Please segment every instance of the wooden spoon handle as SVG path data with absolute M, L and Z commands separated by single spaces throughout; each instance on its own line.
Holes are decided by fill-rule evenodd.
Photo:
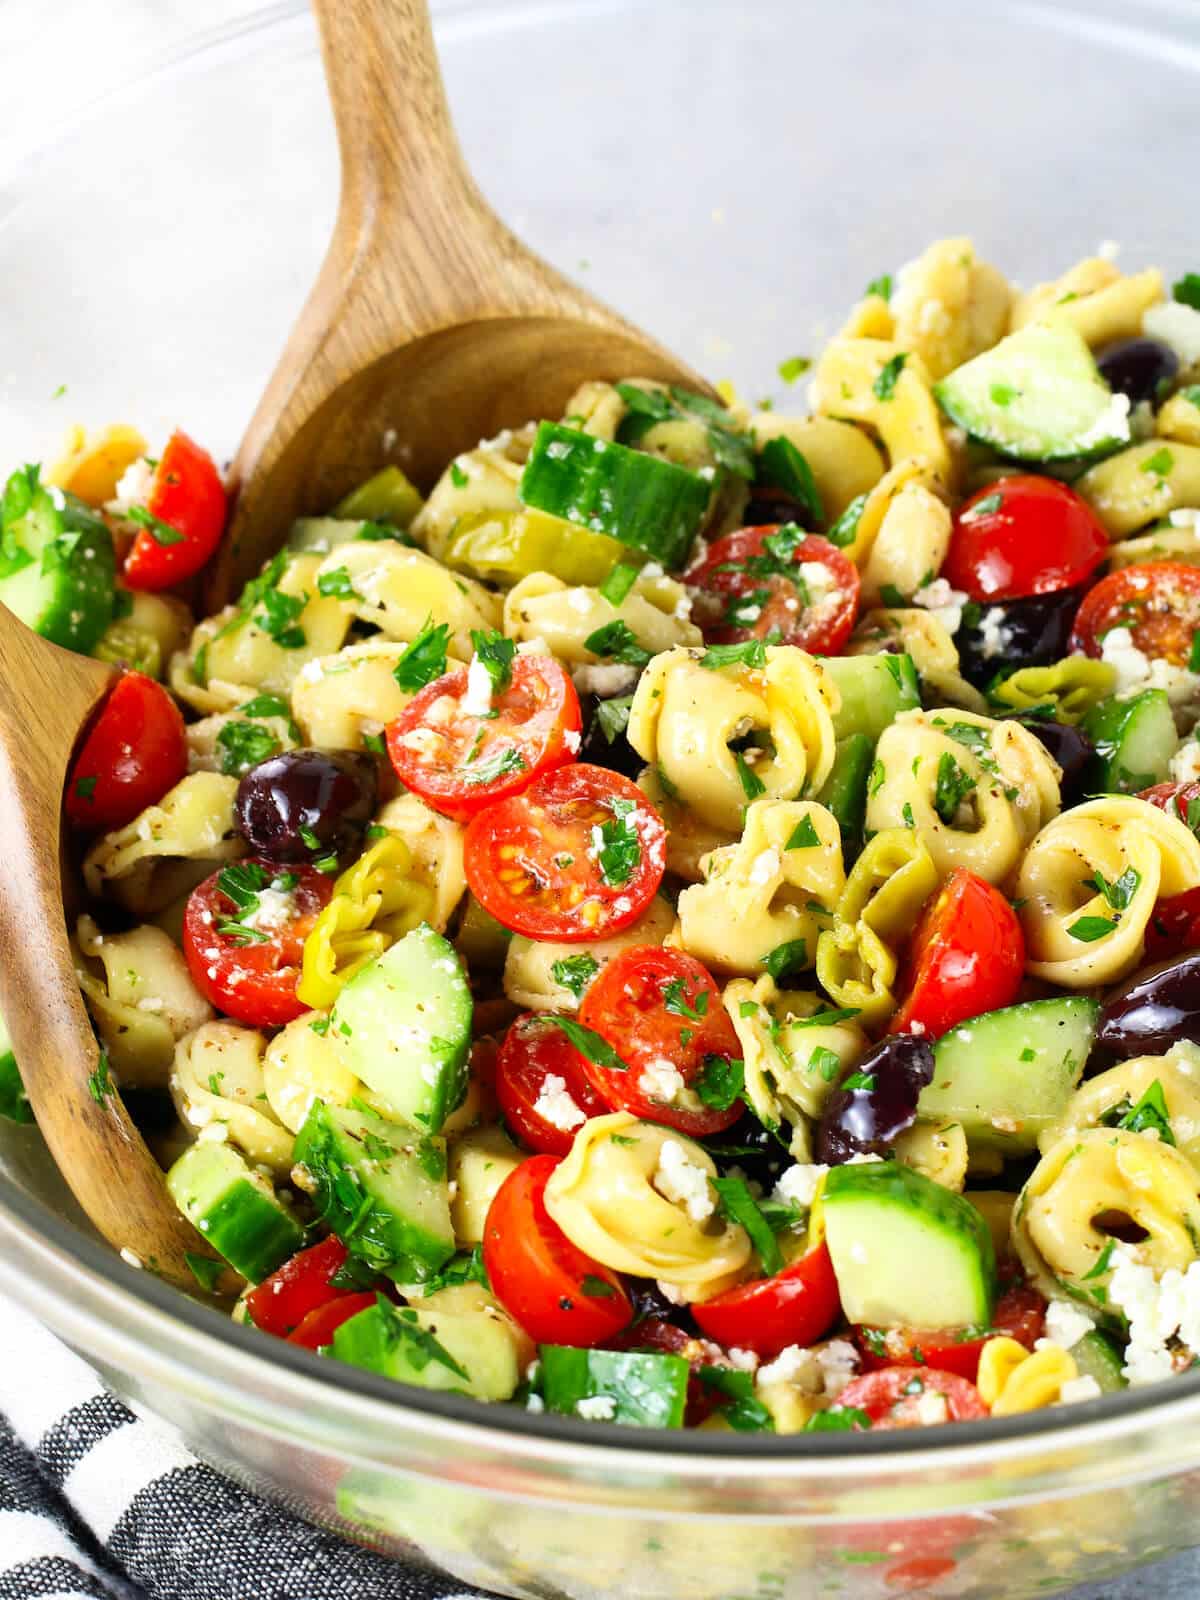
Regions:
M 131 1248 L 142 1264 L 179 1283 L 196 1286 L 184 1260 L 184 1251 L 211 1252 L 169 1200 L 160 1170 L 100 1065 L 100 1055 L 80 994 L 67 935 L 59 857 L 61 796 L 72 749 L 70 731 L 80 727 L 114 678 L 115 670 L 40 642 L 0 604 L 0 803 L 0 835 L 5 853 L 0 878 L 0 1005 L 40 1130 L 62 1174 L 93 1223 L 115 1248 Z

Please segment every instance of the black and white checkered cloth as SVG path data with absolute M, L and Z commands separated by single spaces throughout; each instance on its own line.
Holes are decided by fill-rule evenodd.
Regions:
M 480 1592 L 344 1543 L 249 1494 L 195 1459 L 164 1425 L 136 1416 L 105 1390 L 88 1367 L 17 1308 L 3 1307 L 4 1350 L 0 1371 L 0 1600 L 486 1600 Z M 1200 1560 L 1189 1557 L 1138 1572 L 1122 1583 L 1097 1585 L 1073 1592 L 1072 1600 L 1196 1600 L 1200 1593 Z

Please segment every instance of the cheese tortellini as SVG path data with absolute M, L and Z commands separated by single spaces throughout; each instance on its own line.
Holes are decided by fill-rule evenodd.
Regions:
M 516 934 L 509 939 L 503 974 L 504 994 L 517 1006 L 531 1010 L 572 1010 L 578 1006 L 580 992 L 564 983 L 563 976 L 581 972 L 586 984 L 622 949 L 663 944 L 675 925 L 675 916 L 666 900 L 657 895 L 635 925 L 605 940 L 580 944 L 535 940 Z
M 102 836 L 86 854 L 82 868 L 89 892 L 96 897 L 110 896 L 136 915 L 148 916 L 161 910 L 224 863 L 245 855 L 246 846 L 234 828 L 234 803 L 238 781 L 233 777 L 201 770 L 182 779 L 160 800 L 124 827 Z
M 266 1092 L 263 1065 L 266 1037 L 259 1031 L 226 1020 L 208 1022 L 182 1039 L 177 1046 L 169 1086 L 182 1123 L 195 1131 L 201 1142 L 211 1138 L 220 1143 L 226 1138 L 243 1150 L 253 1163 L 269 1168 L 278 1177 L 289 1173 L 293 1159 L 293 1133 L 277 1119 Z
M 1157 900 L 1200 885 L 1200 842 L 1184 823 L 1146 801 L 1132 796 L 1108 795 L 1074 807 L 1048 823 L 1031 842 L 1021 862 L 1015 884 L 1031 975 L 1073 989 L 1114 982 L 1131 973 L 1143 956 L 1145 931 Z
M 1145 1056 L 1127 1060 L 1085 1081 L 1073 1093 L 1062 1116 L 1039 1135 L 1039 1146 L 1044 1153 L 1073 1131 L 1119 1120 L 1158 1085 L 1171 1134 L 1179 1150 L 1200 1169 L 1200 1050 L 1185 1040 L 1164 1056 Z
M 753 798 L 789 800 L 820 789 L 832 768 L 835 750 L 833 715 L 841 703 L 837 688 L 815 659 L 793 646 L 766 647 L 764 667 L 722 666 L 709 670 L 701 653 L 675 648 L 654 658 L 638 680 L 626 736 L 639 755 L 656 767 L 660 776 L 701 819 L 732 834 L 740 831 L 744 809 Z
M 546 572 L 536 572 L 521 580 L 509 593 L 504 601 L 503 621 L 505 634 L 521 642 L 541 641 L 555 657 L 572 667 L 602 659 L 586 647 L 586 640 L 610 623 L 623 622 L 639 645 L 651 654 L 701 643 L 700 629 L 690 620 L 690 602 L 683 584 L 664 576 L 639 577 L 623 600 L 615 607 L 598 588 L 568 585 Z
M 395 669 L 406 648 L 406 644 L 376 637 L 307 663 L 298 676 L 292 689 L 292 712 L 308 746 L 342 749 L 363 748 L 365 735 L 381 736 L 387 724 L 399 716 L 413 696 L 396 682 Z
M 929 372 L 920 356 L 889 340 L 870 338 L 837 338 L 831 341 L 815 366 L 814 383 L 819 413 L 866 424 L 879 435 L 892 466 L 909 458 L 919 460 L 944 481 L 950 477 L 950 458 L 943 432 L 940 414 L 933 396 Z
M 317 578 L 343 574 L 351 592 L 344 603 L 359 620 L 376 628 L 388 639 L 405 642 L 412 641 L 429 621 L 449 628 L 449 654 L 466 661 L 472 655 L 471 630 L 494 630 L 500 623 L 500 606 L 496 597 L 480 583 L 453 572 L 421 551 L 392 540 L 356 541 L 338 546 L 321 560 Z

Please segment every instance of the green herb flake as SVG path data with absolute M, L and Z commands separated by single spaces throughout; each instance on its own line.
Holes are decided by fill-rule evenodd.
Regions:
M 109 1059 L 106 1051 L 101 1047 L 96 1068 L 89 1076 L 87 1085 L 90 1096 L 98 1104 L 103 1105 L 113 1091 L 113 1085 L 111 1080 Z
M 1135 1105 L 1124 1103 L 1122 1108 L 1123 1114 L 1114 1122 L 1111 1111 L 1100 1118 L 1105 1124 L 1136 1133 L 1155 1132 L 1163 1143 L 1175 1146 L 1177 1141 L 1174 1136 L 1161 1082 L 1156 1078 L 1145 1090 Z
M 456 460 L 451 465 L 449 471 L 451 482 L 455 488 L 462 489 L 468 485 L 469 475 Z
M 817 1412 L 806 1422 L 802 1431 L 809 1432 L 862 1431 L 870 1429 L 872 1425 L 869 1415 L 859 1408 L 836 1406 Z
M 690 1087 L 706 1107 L 720 1111 L 728 1110 L 742 1096 L 744 1089 L 744 1061 L 739 1058 L 731 1058 L 708 1052 L 704 1057 L 700 1071 L 691 1082 Z
M 96 775 L 77 777 L 74 786 L 74 793 L 77 798 L 92 803 L 98 780 Z
M 450 633 L 448 623 L 434 625 L 430 615 L 416 636 L 407 646 L 393 670 L 393 676 L 400 688 L 410 693 L 415 693 L 446 673 L 447 667 L 447 650 Z
M 807 960 L 806 942 L 803 938 L 784 942 L 772 949 L 762 960 L 763 967 L 777 984 L 781 983 L 785 978 L 803 968 Z
M 1172 285 L 1172 293 L 1174 300 L 1191 308 L 1200 311 L 1200 274 L 1188 272 Z
M 281 742 L 271 729 L 249 721 L 234 720 L 226 723 L 219 731 L 216 738 L 220 770 L 223 775 L 239 777 L 280 751 Z
M 662 992 L 664 1007 L 669 1013 L 695 1021 L 703 1020 L 708 1011 L 710 997 L 708 991 L 697 985 L 694 993 L 689 1000 L 686 990 L 687 980 L 680 976 L 671 980 L 663 986 Z
M 730 1427 L 739 1432 L 775 1432 L 774 1419 L 770 1411 L 756 1395 L 754 1378 L 751 1374 L 731 1367 L 706 1365 L 696 1368 L 696 1375 L 702 1386 L 717 1398 L 716 1407 L 720 1415 Z
M 502 694 L 510 687 L 512 679 L 512 667 L 516 652 L 516 641 L 496 631 L 472 630 L 470 636 L 476 658 L 486 670 L 491 683 L 493 697 Z
M 943 751 L 939 759 L 936 778 L 934 806 L 939 818 L 948 826 L 952 824 L 960 806 L 976 788 L 976 782 L 958 763 L 948 751 Z
M 563 1033 L 576 1050 L 595 1065 L 617 1071 L 628 1071 L 628 1065 L 608 1042 L 598 1033 L 567 1017 L 555 1016 L 546 1019 Z
M 584 648 L 597 656 L 640 669 L 650 661 L 652 655 L 640 645 L 625 619 L 617 618 L 592 632 L 584 641 Z
M 148 532 L 155 543 L 162 547 L 168 547 L 185 542 L 186 536 L 177 529 L 149 512 L 144 506 L 135 505 L 127 508 L 123 514 L 123 518 Z
M 1024 1047 L 1020 1053 L 1019 1060 L 1023 1062 L 1033 1061 L 1036 1057 L 1036 1051 L 1030 1047 Z
M 778 375 L 785 384 L 793 384 L 802 376 L 811 369 L 812 363 L 810 358 L 798 355 L 786 358 L 779 363 L 777 369 Z
M 208 1293 L 214 1293 L 218 1282 L 226 1271 L 225 1262 L 185 1251 L 184 1257 L 185 1262 L 197 1283 Z
M 1068 927 L 1067 932 L 1072 938 L 1085 943 L 1094 942 L 1107 936 L 1117 925 L 1117 921 L 1095 916 L 1087 916 L 1078 919 Z
M 610 1282 L 593 1274 L 585 1274 L 581 1281 L 581 1289 L 584 1296 L 594 1299 L 606 1299 L 613 1298 L 617 1292 Z
M 463 780 L 468 786 L 477 787 L 492 783 L 507 775 L 521 772 L 527 769 L 527 763 L 519 750 L 511 745 L 495 752 L 483 762 L 463 774 Z M 468 760 L 472 759 L 474 751 Z
M 841 1069 L 841 1060 L 837 1053 L 825 1046 L 815 1046 L 811 1052 L 806 1067 L 807 1072 L 814 1073 L 827 1083 L 833 1082 Z
M 1120 911 L 1127 909 L 1131 903 L 1141 882 L 1141 875 L 1134 867 L 1128 867 L 1115 880 L 1109 881 L 1099 869 L 1085 883 L 1096 888 L 1111 908 Z
M 602 879 L 609 887 L 620 887 L 627 884 L 641 862 L 642 854 L 641 842 L 633 818 L 637 808 L 634 802 L 620 798 L 612 798 L 607 803 L 613 817 L 592 829 L 592 853 L 599 867 Z
M 640 569 L 636 564 L 622 562 L 617 564 L 609 575 L 599 587 L 599 592 L 608 603 L 615 607 L 619 607 L 627 597 L 638 577 Z
M 793 831 L 786 843 L 785 849 L 789 851 L 794 849 L 816 847 L 821 843 L 810 814 L 805 815 Z
M 823 506 L 810 465 L 800 450 L 786 437 L 780 436 L 768 441 L 762 448 L 759 455 L 759 475 L 766 483 L 782 490 L 803 507 L 813 524 L 819 524 L 823 519 Z
M 899 352 L 886 361 L 872 384 L 872 391 L 881 402 L 889 402 L 893 397 L 897 383 L 908 358 L 907 352 Z
M 847 548 L 855 542 L 861 517 L 869 496 L 864 492 L 853 499 L 846 507 L 827 531 L 825 535 L 829 542 L 840 548 Z
M 960 523 L 968 524 L 991 515 L 1001 509 L 1003 504 L 1003 495 L 997 491 L 983 496 L 961 512 L 959 518 Z
M 871 280 L 864 291 L 864 297 L 875 296 L 889 302 L 893 291 L 893 279 L 891 274 L 884 273 Z
M 752 802 L 766 792 L 766 786 L 748 764 L 741 751 L 731 752 L 738 778 L 747 801 Z
M 1163 445 L 1141 463 L 1141 470 L 1145 473 L 1157 476 L 1161 479 L 1169 475 L 1175 464 L 1175 459 L 1172 451 Z
M 745 1180 L 735 1177 L 718 1177 L 710 1180 L 717 1194 L 721 1214 L 745 1229 L 758 1256 L 764 1273 L 768 1277 L 773 1276 L 782 1269 L 783 1261 L 781 1252 L 774 1233 L 764 1217 Z
M 628 726 L 633 700 L 633 696 L 625 696 L 599 701 L 596 706 L 595 719 L 608 744 L 612 745 L 620 737 L 624 735 Z
M 731 667 L 740 667 L 760 669 L 766 666 L 766 642 L 756 638 L 733 644 L 709 646 L 700 660 L 700 666 L 706 670 L 715 671 Z
M 558 960 L 553 963 L 551 968 L 552 976 L 556 984 L 570 991 L 577 1001 L 581 999 L 584 992 L 599 970 L 600 964 L 591 954 L 585 952 L 580 954 Z

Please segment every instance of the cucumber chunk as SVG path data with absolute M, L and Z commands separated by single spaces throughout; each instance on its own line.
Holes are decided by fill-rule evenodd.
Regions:
M 40 484 L 37 466 L 30 466 L 13 473 L 4 489 L 0 526 L 0 600 L 35 632 L 67 649 L 87 654 L 96 644 L 112 620 L 115 560 L 111 536 L 105 522 L 74 496 Z
M 542 1392 L 547 1409 L 560 1414 L 648 1427 L 678 1428 L 682 1427 L 690 1368 L 681 1356 L 656 1353 L 608 1351 L 546 1345 L 540 1347 Z
M 5 1024 L 0 1016 L 0 1116 L 19 1124 L 30 1124 L 34 1120 Z
M 338 1108 L 317 1100 L 311 1108 L 295 1142 L 295 1160 L 306 1169 L 315 1184 L 314 1199 L 320 1216 L 353 1254 L 404 1282 L 426 1282 L 456 1251 L 450 1216 L 444 1142 L 388 1121 L 361 1107 Z
M 707 511 L 713 482 L 664 459 L 557 423 L 541 422 L 517 490 L 522 503 L 644 551 L 669 569 L 681 565 Z
M 465 1097 L 473 1010 L 471 994 L 456 950 L 427 924 L 421 924 L 356 974 L 339 993 L 330 1020 L 330 1034 L 345 1065 L 400 1117 L 434 1134 Z
M 1076 1363 L 1080 1375 L 1093 1377 L 1104 1394 L 1115 1393 L 1129 1387 L 1123 1374 L 1123 1360 L 1120 1352 L 1111 1339 L 1096 1329 L 1085 1334 L 1071 1348 L 1070 1353 Z
M 1096 755 L 1088 767 L 1084 781 L 1089 792 L 1137 792 L 1170 777 L 1170 762 L 1180 743 L 1165 689 L 1148 689 L 1128 699 L 1107 699 L 1094 706 L 1083 719 L 1082 729 L 1095 746 Z
M 458 1316 L 419 1308 L 398 1308 L 380 1296 L 375 1305 L 358 1313 L 337 1328 L 329 1351 L 335 1359 L 426 1389 L 464 1393 L 486 1401 L 508 1400 L 522 1379 L 517 1360 L 517 1344 L 505 1323 L 481 1312 Z
M 1099 1016 L 1099 1003 L 1086 997 L 1063 997 L 1022 1003 L 976 1017 L 949 1030 L 934 1044 L 934 1080 L 922 1091 L 918 1105 L 920 1117 L 960 1122 L 970 1145 L 1015 1154 L 1035 1151 L 1039 1134 L 1062 1116 L 1088 1059 Z
M 818 801 L 829 809 L 838 821 L 844 845 L 853 847 L 861 840 L 869 778 L 874 759 L 875 741 L 866 733 L 855 733 L 837 743 L 834 762 L 828 778 L 817 797 Z
M 277 1198 L 272 1188 L 233 1147 L 225 1143 L 196 1143 L 177 1160 L 167 1174 L 167 1187 L 178 1207 L 217 1252 L 251 1283 L 258 1283 L 304 1246 L 304 1231 Z
M 820 665 L 833 680 L 841 695 L 841 706 L 833 719 L 836 739 L 842 740 L 858 732 L 876 740 L 901 712 L 920 708 L 921 703 L 918 679 L 913 661 L 907 654 L 878 653 L 869 655 L 823 658 Z
M 1033 462 L 1101 455 L 1130 442 L 1129 398 L 1111 392 L 1082 336 L 1067 324 L 1030 324 L 958 368 L 933 387 L 941 408 L 970 434 L 1009 456 Z
M 988 1224 L 967 1200 L 910 1168 L 890 1162 L 834 1166 L 827 1175 L 822 1203 L 826 1238 L 846 1317 L 852 1324 L 945 1328 L 972 1325 L 989 1326 L 995 1294 L 995 1257 Z

